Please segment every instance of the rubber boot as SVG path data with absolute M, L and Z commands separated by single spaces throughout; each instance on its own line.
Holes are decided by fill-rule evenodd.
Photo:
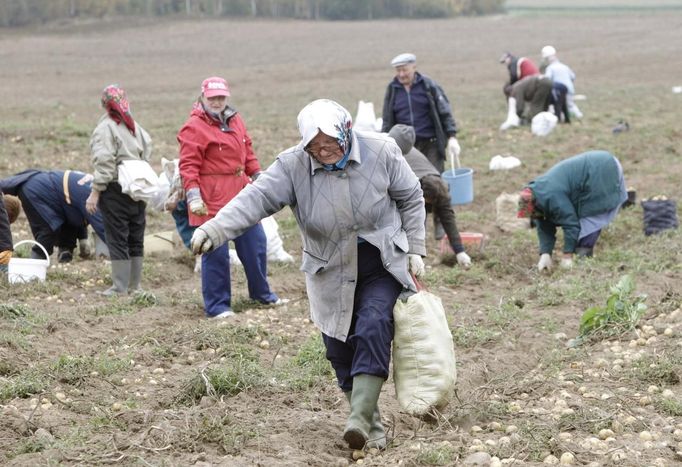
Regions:
M 516 112 L 516 99 L 512 97 L 508 97 L 508 113 L 507 120 L 500 126 L 500 130 L 506 130 L 512 127 L 518 127 L 520 124 L 520 120 Z
M 139 256 L 140 257 L 131 257 L 130 278 L 128 288 L 128 293 L 134 293 L 141 290 L 140 285 L 142 275 L 143 257 Z
M 131 274 L 131 260 L 112 260 L 111 263 L 113 285 L 108 289 L 100 293 L 105 296 L 110 296 L 127 293 L 129 283 Z
M 372 419 L 368 435 L 367 448 L 374 448 L 384 450 L 387 444 L 386 435 L 383 425 L 382 424 L 380 414 L 377 403 Z M 350 404 L 351 398 L 351 393 L 352 392 L 348 391 L 343 393 Z
M 369 434 L 384 378 L 372 375 L 362 374 L 353 377 L 353 388 L 351 396 L 351 412 L 345 428 L 343 437 L 351 449 L 363 449 L 370 438 Z

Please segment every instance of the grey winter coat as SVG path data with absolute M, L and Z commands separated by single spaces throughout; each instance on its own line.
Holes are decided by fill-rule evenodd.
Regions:
M 238 236 L 261 219 L 274 213 L 289 204 L 301 230 L 303 249 L 301 270 L 305 273 L 312 320 L 324 334 L 342 341 L 346 341 L 351 323 L 357 272 L 357 244 L 359 236 L 379 249 L 385 268 L 407 289 L 416 291 L 408 272 L 407 253 L 425 255 L 425 215 L 423 195 L 419 182 L 392 139 L 380 134 L 354 131 L 349 161 L 344 170 L 328 172 L 299 145 L 282 152 L 276 160 L 254 183 L 247 186 L 211 220 L 201 226 L 218 245 Z

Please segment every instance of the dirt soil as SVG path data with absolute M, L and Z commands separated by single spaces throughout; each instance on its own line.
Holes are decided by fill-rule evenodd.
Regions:
M 358 99 L 372 101 L 380 114 L 384 90 L 393 73 L 388 63 L 395 54 L 410 50 L 418 55 L 419 68 L 442 84 L 455 109 L 464 164 L 475 169 L 475 202 L 456 208 L 460 230 L 486 233 L 483 250 L 470 250 L 475 266 L 464 272 L 428 233 L 427 286 L 443 300 L 455 341 L 458 364 L 457 396 L 432 420 L 421 420 L 400 411 L 391 377 L 382 390 L 380 405 L 390 444 L 384 452 L 352 453 L 341 438 L 349 408 L 324 358 L 317 329 L 310 323 L 303 275 L 299 270 L 300 242 L 292 215 L 286 210 L 276 215 L 285 247 L 297 260 L 292 264 L 269 264 L 272 289 L 292 301 L 280 308 L 267 308 L 248 302 L 244 272 L 233 266 L 234 318 L 217 322 L 203 318 L 199 276 L 193 272 L 193 260 L 183 248 L 145 258 L 142 296 L 104 299 L 96 293 L 110 284 L 108 262 L 92 259 L 51 266 L 45 283 L 0 286 L 0 463 L 7 465 L 170 465 L 227 466 L 460 465 L 476 453 L 485 465 L 539 465 L 543 462 L 583 465 L 678 465 L 682 460 L 682 310 L 682 243 L 678 231 L 647 238 L 642 233 L 640 206 L 623 211 L 600 240 L 595 258 L 547 275 L 538 275 L 535 232 L 503 233 L 495 225 L 494 200 L 502 191 L 513 192 L 562 158 L 590 149 L 605 148 L 620 157 L 628 184 L 637 188 L 639 198 L 661 194 L 680 199 L 682 95 L 671 94 L 671 86 L 682 85 L 682 61 L 678 60 L 682 17 L 673 11 L 663 15 L 644 13 L 473 18 L 436 21 L 331 22 L 125 21 L 0 32 L 1 83 L 0 177 L 33 167 L 90 170 L 88 139 L 100 113 L 99 92 L 112 81 L 127 88 L 135 117 L 155 139 L 154 167 L 160 168 L 160 157 L 177 158 L 175 134 L 186 118 L 204 77 L 223 74 L 231 84 L 233 104 L 242 112 L 264 167 L 298 139 L 294 116 L 310 99 L 333 97 L 354 113 Z M 585 119 L 558 128 L 545 139 L 533 137 L 527 128 L 504 133 L 497 130 L 506 113 L 501 91 L 506 71 L 495 61 L 504 49 L 537 59 L 544 44 L 555 44 L 561 58 L 578 73 L 577 90 Z M 589 306 L 604 305 L 612 287 L 624 273 L 632 275 L 649 308 L 636 330 L 568 349 L 567 342 L 577 335 L 580 317 Z M 524 162 L 522 168 L 502 173 L 488 171 L 488 161 L 495 154 L 514 154 Z M 174 229 L 172 219 L 165 213 L 148 213 L 148 233 Z M 24 216 L 12 227 L 15 241 L 31 237 Z M 615 136 L 610 130 L 621 118 L 630 122 L 631 131 Z

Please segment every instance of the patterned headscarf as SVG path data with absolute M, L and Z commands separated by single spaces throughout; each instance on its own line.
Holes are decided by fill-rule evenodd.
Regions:
M 122 121 L 130 132 L 135 136 L 135 123 L 130 112 L 130 106 L 125 91 L 117 85 L 113 84 L 108 86 L 103 90 L 101 102 L 110 117 L 119 125 Z
M 530 187 L 526 187 L 520 192 L 520 196 L 517 214 L 517 218 L 529 218 L 533 216 L 535 209 L 534 196 L 532 191 Z
M 339 168 L 343 168 L 349 157 L 351 149 L 352 137 L 352 119 L 349 112 L 343 107 L 334 101 L 327 99 L 319 99 L 312 102 L 302 109 L 298 116 L 298 127 L 302 138 L 301 147 L 305 149 L 312 139 L 321 131 L 327 135 L 336 138 L 339 145 L 343 153 L 342 159 L 332 166 Z

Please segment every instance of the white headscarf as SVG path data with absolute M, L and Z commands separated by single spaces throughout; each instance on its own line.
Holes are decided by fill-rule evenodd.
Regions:
M 297 118 L 299 131 L 301 135 L 302 139 L 300 144 L 301 148 L 306 148 L 312 139 L 321 131 L 328 136 L 336 138 L 343 152 L 344 156 L 349 156 L 352 137 L 352 119 L 350 113 L 343 107 L 334 101 L 327 99 L 318 99 L 305 106 L 299 113 Z

